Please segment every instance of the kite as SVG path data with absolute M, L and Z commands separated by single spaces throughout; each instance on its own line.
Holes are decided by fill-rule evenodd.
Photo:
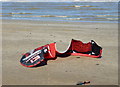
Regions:
M 97 44 L 95 41 L 91 40 L 91 41 L 87 43 L 83 43 L 82 41 L 72 39 L 70 44 L 67 50 L 66 48 L 66 51 L 62 52 L 57 51 L 56 46 L 56 42 L 52 43 L 39 47 L 24 54 L 21 59 L 20 62 L 23 66 L 28 67 L 34 67 L 41 63 L 41 62 L 52 59 L 56 59 L 58 57 L 67 57 L 71 55 L 78 56 L 85 56 L 95 58 L 101 58 L 102 56 L 101 57 L 102 53 L 102 47 L 101 47 L 98 45 Z

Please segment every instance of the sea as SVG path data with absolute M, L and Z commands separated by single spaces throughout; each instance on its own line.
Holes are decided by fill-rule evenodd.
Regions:
M 119 3 L 117 2 L 2 2 L 2 12 L 0 14 L 0 19 L 18 20 L 28 20 L 45 21 L 57 21 L 74 22 L 89 22 L 106 23 L 118 23 L 119 17 L 118 13 L 119 14 L 118 8 Z

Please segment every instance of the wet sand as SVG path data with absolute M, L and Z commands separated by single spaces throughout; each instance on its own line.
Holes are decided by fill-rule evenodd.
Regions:
M 118 42 L 118 24 L 106 23 L 85 23 L 57 22 L 47 22 L 33 21 L 13 20 L 3 20 L 2 23 L 2 74 L 2 84 L 5 85 L 75 85 L 80 81 L 84 81 L 88 80 L 91 82 L 90 85 L 117 85 L 118 83 Z M 99 45 L 103 47 L 103 51 L 102 58 L 99 59 L 95 58 L 86 57 L 80 56 L 81 57 L 76 56 L 72 56 L 65 58 L 59 58 L 59 57 L 55 60 L 49 60 L 45 66 L 33 68 L 28 68 L 21 65 L 20 64 L 20 60 L 22 56 L 21 54 L 43 45 L 48 44 L 53 42 L 57 42 L 57 49 L 62 51 L 66 49 L 69 44 L 71 40 L 71 39 L 75 39 L 80 40 L 84 42 L 88 42 L 91 40 L 95 40 Z

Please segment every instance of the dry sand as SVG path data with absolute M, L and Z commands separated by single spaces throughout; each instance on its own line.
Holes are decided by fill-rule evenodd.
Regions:
M 81 23 L 59 22 L 41 22 L 37 21 L 9 20 L 3 20 L 2 29 L 2 60 L 2 68 L 3 66 L 2 73 L 2 84 L 5 85 L 75 85 L 79 81 L 84 81 L 89 80 L 91 81 L 90 85 L 117 85 L 118 83 L 118 46 L 117 48 L 118 42 L 118 24 L 100 23 Z M 72 56 L 65 58 L 59 58 L 59 56 L 56 60 L 52 60 L 48 61 L 47 65 L 41 67 L 33 68 L 28 68 L 21 65 L 20 64 L 19 60 L 20 60 L 22 56 L 21 54 L 43 45 L 48 44 L 53 42 L 57 42 L 57 49 L 61 50 L 62 51 L 66 49 L 70 42 L 72 38 L 75 39 L 80 40 L 84 42 L 88 42 L 92 39 L 96 41 L 99 45 L 103 47 L 103 51 L 102 58 L 98 59 L 95 58 L 85 57 L 80 56 L 80 58 L 76 56 Z

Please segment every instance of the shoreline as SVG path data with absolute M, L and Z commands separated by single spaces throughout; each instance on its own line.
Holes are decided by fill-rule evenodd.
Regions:
M 104 23 L 84 23 L 52 22 L 28 21 L 24 20 L 18 21 L 20 20 L 2 20 L 2 60 L 3 64 L 2 69 L 3 67 L 2 74 L 2 84 L 5 85 L 62 85 L 75 85 L 79 81 L 89 80 L 91 81 L 90 85 L 118 85 L 118 42 L 118 24 Z M 22 56 L 21 54 L 36 48 L 40 46 L 54 42 L 57 42 L 57 49 L 61 50 L 62 51 L 66 49 L 70 42 L 72 38 L 80 40 L 84 42 L 88 42 L 92 39 L 96 41 L 99 45 L 103 47 L 103 52 L 102 56 L 104 56 L 100 59 L 97 59 L 93 58 L 80 56 L 80 58 L 77 58 L 77 56 L 72 56 L 65 58 L 59 58 L 59 57 L 55 60 L 50 60 L 47 65 L 41 67 L 33 68 L 27 68 L 21 65 L 20 65 L 19 61 Z
M 99 22 L 101 21 L 97 22 L 93 21 L 89 22 L 91 21 L 87 22 L 88 21 L 84 22 L 80 22 L 68 21 L 61 21 L 63 20 L 59 21 L 53 21 L 47 20 L 49 21 L 41 20 L 35 20 L 29 19 L 31 20 L 27 19 L 29 20 L 25 19 L 27 20 L 21 19 L 0 19 L 0 20 L 5 21 L 25 21 L 30 22 L 28 21 L 41 22 L 45 22 L 50 23 L 50 22 L 54 23 L 58 22 L 59 23 L 78 23 L 76 24 L 81 23 L 91 23 L 104 24 L 118 24 L 118 21 L 117 23 L 111 22 L 103 23 L 105 22 Z

